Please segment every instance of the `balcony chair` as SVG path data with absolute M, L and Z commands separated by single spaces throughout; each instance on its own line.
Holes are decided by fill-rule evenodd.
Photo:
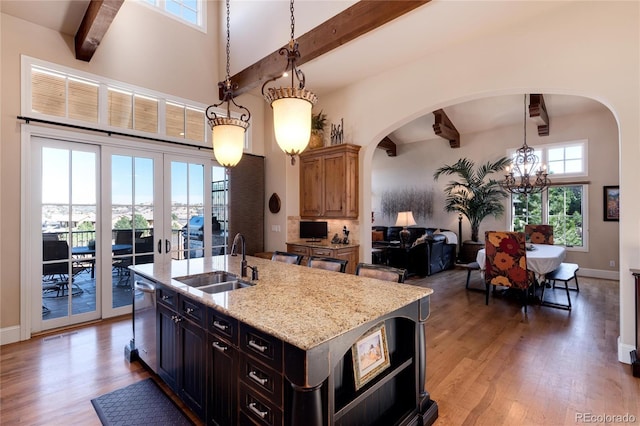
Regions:
M 314 268 L 323 269 L 331 271 L 344 273 L 346 270 L 347 260 L 325 257 L 313 256 L 309 256 L 308 267 Z
M 356 275 L 366 277 L 375 278 L 381 280 L 390 281 L 400 283 L 404 283 L 407 275 L 407 269 L 397 268 L 377 264 L 361 263 L 363 262 L 357 264 L 356 269 Z
M 75 262 L 71 264 L 71 271 L 69 268 L 69 247 L 67 241 L 61 240 L 43 240 L 43 250 L 42 254 L 43 264 L 42 278 L 43 293 L 56 291 L 55 297 L 65 296 L 65 291 L 69 291 L 69 281 L 71 281 L 71 288 L 72 294 L 77 294 L 83 291 L 77 284 L 73 283 L 73 278 L 85 269 L 83 266 L 76 266 Z M 59 262 L 49 263 L 53 261 Z M 68 274 L 71 273 L 71 278 Z
M 489 291 L 491 285 L 495 291 L 496 286 L 500 286 L 522 290 L 523 295 L 523 301 L 525 313 L 527 313 L 527 301 L 529 289 L 535 282 L 534 272 L 527 270 L 525 234 L 520 232 L 503 232 L 487 231 L 485 234 L 485 250 L 486 254 L 485 267 L 486 303 L 488 306 Z

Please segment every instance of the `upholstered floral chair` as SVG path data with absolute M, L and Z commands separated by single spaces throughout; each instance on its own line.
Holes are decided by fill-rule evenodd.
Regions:
M 527 294 L 530 287 L 535 281 L 534 274 L 527 270 L 527 266 L 525 237 L 524 233 L 516 232 L 503 232 L 489 231 L 485 233 L 485 250 L 486 254 L 485 269 L 486 299 L 486 304 L 488 304 L 490 286 L 500 286 L 518 289 L 523 291 L 525 312 L 527 311 Z
M 553 229 L 553 225 L 536 224 L 538 225 L 530 224 L 526 224 L 525 227 L 525 235 L 528 241 L 529 242 L 535 244 L 547 244 L 552 245 L 554 244 Z

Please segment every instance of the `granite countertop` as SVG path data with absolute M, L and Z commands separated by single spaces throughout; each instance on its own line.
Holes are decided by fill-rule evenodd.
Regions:
M 328 248 L 335 249 L 355 247 L 359 247 L 359 244 L 352 243 L 346 244 L 333 244 L 328 240 L 315 241 L 301 240 L 293 240 L 291 241 L 287 241 L 286 245 L 287 244 L 303 245 L 304 246 L 318 248 Z
M 209 306 L 304 350 L 309 350 L 355 328 L 432 294 L 433 289 L 405 284 L 399 284 L 334 272 L 247 256 L 248 264 L 259 268 L 259 278 L 253 286 L 216 294 L 208 294 L 179 282 L 171 278 L 219 270 L 224 270 L 240 276 L 240 256 L 225 255 L 172 262 L 168 265 L 143 264 L 129 267 L 134 271 L 164 284 Z

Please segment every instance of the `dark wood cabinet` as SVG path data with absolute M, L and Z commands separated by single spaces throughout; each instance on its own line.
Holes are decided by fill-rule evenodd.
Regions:
M 205 312 L 201 304 L 181 295 L 176 294 L 161 286 L 157 289 L 159 297 L 157 307 L 158 359 L 158 374 L 172 390 L 176 392 L 190 409 L 202 419 L 205 414 L 206 380 L 206 360 L 205 356 L 206 340 L 206 333 L 203 327 Z
M 237 379 L 238 373 L 237 366 L 238 362 L 237 339 L 237 320 L 228 317 L 210 308 L 208 322 L 208 371 L 207 375 L 208 385 L 208 392 L 207 423 L 211 425 L 234 425 L 237 421 Z
M 305 218 L 350 218 L 354 219 L 358 217 L 358 170 L 359 166 L 358 157 L 360 145 L 342 144 L 303 152 L 300 156 L 300 217 Z

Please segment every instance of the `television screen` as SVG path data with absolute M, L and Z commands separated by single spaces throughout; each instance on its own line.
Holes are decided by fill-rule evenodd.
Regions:
M 326 221 L 301 221 L 299 228 L 300 232 L 299 235 L 301 239 L 307 239 L 310 241 L 318 241 L 321 239 L 326 239 L 328 235 L 328 226 Z

